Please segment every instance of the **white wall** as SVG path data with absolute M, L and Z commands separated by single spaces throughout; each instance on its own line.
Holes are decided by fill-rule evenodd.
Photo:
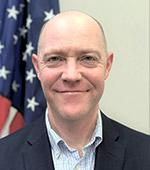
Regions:
M 60 5 L 61 11 L 75 9 L 85 12 L 93 16 L 102 22 L 105 32 L 107 38 L 108 46 L 110 51 L 114 52 L 115 58 L 111 74 L 109 78 L 106 82 L 106 86 L 104 95 L 101 102 L 101 108 L 111 117 L 133 128 L 146 133 L 150 133 L 150 124 L 149 101 L 149 0 L 117 0 L 113 1 L 107 0 L 97 0 L 93 1 L 89 0 L 60 0 Z

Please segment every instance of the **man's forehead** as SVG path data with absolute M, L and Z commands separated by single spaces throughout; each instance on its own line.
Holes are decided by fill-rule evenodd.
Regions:
M 54 26 L 55 28 L 59 28 L 61 32 L 61 27 L 66 26 L 70 27 L 71 28 L 75 27 L 77 28 L 83 25 L 89 26 L 92 27 L 97 27 L 101 32 L 102 30 L 102 28 L 100 24 L 97 20 L 90 16 L 82 12 L 76 11 L 67 11 L 60 13 L 51 18 L 43 27 L 41 31 L 41 33 L 46 30 L 47 31 L 54 30 Z
M 90 35 L 93 35 L 90 33 L 98 32 L 99 36 L 98 36 L 105 44 L 105 37 L 102 26 L 101 25 L 97 20 L 86 14 L 82 12 L 78 11 L 67 11 L 60 13 L 53 17 L 46 23 L 45 24 L 42 29 L 41 32 L 39 39 L 39 43 L 43 42 L 43 38 L 47 37 L 48 36 L 52 38 L 53 36 L 58 34 L 65 30 L 68 31 L 67 34 L 72 33 L 72 38 L 74 34 L 79 34 L 84 32 L 88 32 L 88 27 L 89 29 Z M 56 34 L 55 33 L 56 31 Z

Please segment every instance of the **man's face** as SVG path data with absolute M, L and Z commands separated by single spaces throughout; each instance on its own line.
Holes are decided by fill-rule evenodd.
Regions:
M 40 51 L 38 56 L 33 55 L 33 62 L 38 73 L 39 78 L 46 98 L 47 99 L 49 111 L 54 115 L 67 120 L 74 120 L 81 119 L 89 114 L 93 114 L 97 112 L 98 106 L 99 101 L 102 95 L 104 87 L 104 82 L 108 75 L 111 66 L 112 60 L 112 56 L 107 56 L 107 55 L 104 49 L 104 44 L 101 33 L 99 29 L 98 25 L 90 26 L 90 24 L 86 22 L 82 22 L 78 21 L 78 26 L 73 23 L 62 22 L 62 21 L 50 25 L 45 27 L 40 42 Z

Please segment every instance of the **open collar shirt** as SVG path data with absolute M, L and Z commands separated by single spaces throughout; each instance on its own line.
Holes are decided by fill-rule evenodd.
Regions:
M 96 147 L 102 142 L 102 122 L 100 112 L 99 112 L 97 120 L 96 126 L 91 139 L 89 143 L 85 146 L 84 147 L 82 151 L 83 152 L 83 156 L 81 158 L 77 150 L 68 146 L 64 140 L 53 130 L 50 124 L 48 117 L 48 111 L 46 111 L 46 115 L 45 118 L 48 135 L 51 145 L 52 156 L 55 170 L 94 170 L 95 160 Z

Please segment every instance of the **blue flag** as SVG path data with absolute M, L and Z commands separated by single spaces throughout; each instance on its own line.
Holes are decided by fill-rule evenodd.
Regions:
M 32 53 L 36 53 L 37 48 L 37 44 L 40 30 L 44 22 L 48 21 L 52 16 L 59 12 L 59 4 L 58 0 L 0 0 L 0 130 L 1 136 L 4 136 L 3 133 L 8 134 L 14 131 L 31 122 L 41 115 L 45 113 L 46 103 L 39 81 L 36 75 L 31 61 L 31 57 Z

